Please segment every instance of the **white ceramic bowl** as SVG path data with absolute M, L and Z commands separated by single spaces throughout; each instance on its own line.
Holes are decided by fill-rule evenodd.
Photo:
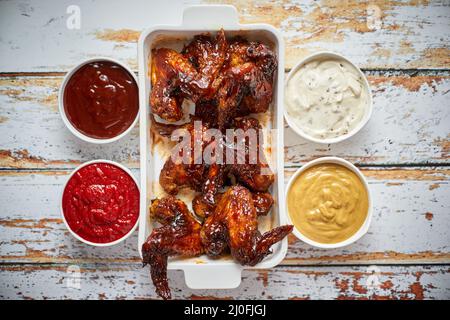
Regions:
M 368 92 L 368 103 L 365 115 L 357 126 L 352 130 L 346 134 L 338 137 L 326 139 L 321 139 L 311 136 L 306 133 L 291 120 L 291 117 L 288 112 L 288 108 L 285 106 L 284 116 L 289 126 L 301 137 L 312 142 L 325 144 L 329 144 L 341 142 L 353 136 L 363 128 L 369 120 L 372 114 L 373 104 L 372 93 L 367 79 L 360 69 L 348 59 L 338 53 L 327 51 L 322 51 L 315 53 L 308 56 L 299 62 L 296 66 L 292 68 L 287 77 L 285 83 L 285 87 L 286 87 L 292 76 L 301 68 L 306 64 L 314 60 L 323 59 L 341 59 L 345 61 L 355 68 L 363 80 L 363 84 Z
M 75 127 L 72 124 L 69 120 L 65 112 L 64 103 L 64 92 L 67 84 L 73 74 L 83 66 L 89 63 L 101 61 L 106 61 L 114 63 L 119 65 L 127 71 L 133 78 L 139 90 L 139 85 L 138 80 L 136 76 L 132 70 L 125 64 L 117 60 L 107 57 L 94 57 L 83 61 L 70 70 L 65 76 L 63 80 L 59 90 L 58 97 L 59 111 L 63 121 L 67 128 L 77 137 L 87 142 L 98 144 L 105 144 L 113 142 L 118 140 L 128 134 L 136 124 L 139 118 L 139 105 L 138 107 L 138 111 L 135 118 L 130 126 L 125 131 L 118 135 L 112 138 L 102 139 L 90 137 L 86 135 L 81 132 Z
M 121 169 L 125 172 L 132 178 L 135 183 L 140 193 L 139 186 L 138 182 L 130 170 L 124 166 L 116 162 L 108 160 L 98 159 L 99 160 L 94 160 L 86 162 L 82 164 L 75 169 L 73 171 L 69 176 L 62 190 L 60 197 L 60 212 L 65 225 L 72 235 L 77 239 L 83 242 L 92 246 L 101 247 L 105 247 L 115 245 L 123 241 L 129 237 L 133 233 L 137 227 L 139 223 L 139 216 L 136 221 L 136 222 L 131 230 L 126 234 L 122 237 L 114 241 L 106 243 L 97 243 L 89 241 L 83 238 L 73 231 L 66 220 L 63 209 L 63 197 L 64 191 L 68 183 L 72 177 L 77 171 L 86 166 L 96 163 L 105 163 L 113 165 Z
M 287 204 L 287 198 L 292 184 L 301 173 L 315 165 L 326 163 L 331 163 L 341 165 L 347 168 L 356 174 L 362 182 L 367 191 L 368 199 L 368 210 L 366 218 L 359 230 L 349 238 L 341 242 L 329 244 L 317 242 L 308 238 L 299 231 L 294 224 L 293 234 L 299 239 L 315 247 L 329 249 L 343 247 L 352 244 L 366 234 L 369 228 L 372 218 L 372 214 L 373 210 L 372 205 L 372 200 L 369 187 L 366 179 L 359 169 L 349 162 L 341 158 L 335 157 L 322 157 L 309 162 L 297 170 L 293 176 L 291 177 L 287 186 L 286 199 Z M 288 209 L 287 210 L 287 216 L 289 223 L 293 225 Z

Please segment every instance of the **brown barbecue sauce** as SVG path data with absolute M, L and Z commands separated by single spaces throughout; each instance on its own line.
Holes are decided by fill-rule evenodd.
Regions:
M 107 61 L 96 61 L 83 66 L 74 73 L 69 80 L 66 86 L 64 94 L 64 106 L 67 117 L 73 126 L 79 131 L 89 137 L 99 139 L 106 139 L 115 137 L 127 130 L 134 121 L 138 112 L 138 87 L 136 82 L 132 76 L 126 69 L 115 63 Z

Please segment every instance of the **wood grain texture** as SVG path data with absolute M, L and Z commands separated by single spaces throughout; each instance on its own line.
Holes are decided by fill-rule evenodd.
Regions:
M 372 118 L 366 127 L 354 137 L 345 142 L 330 146 L 310 143 L 300 138 L 288 127 L 285 131 L 285 154 L 286 166 L 296 166 L 319 156 L 332 155 L 340 156 L 358 164 L 372 165 L 387 164 L 408 164 L 447 163 L 449 158 L 450 142 L 450 112 L 448 96 L 450 91 L 450 76 L 448 72 L 427 72 L 414 75 L 398 72 L 368 72 L 374 98 L 374 110 Z M 104 146 L 87 145 L 74 136 L 65 128 L 58 112 L 57 91 L 62 80 L 61 76 L 41 76 L 4 76 L 0 78 L 0 168 L 72 168 L 81 162 L 97 158 L 111 158 L 135 168 L 139 166 L 139 134 L 137 126 L 128 136 L 116 143 Z
M 22 0 L 18 2 L 4 1 L 0 3 L 0 11 L 7 13 L 2 20 L 0 42 L 0 72 L 49 71 L 66 71 L 80 60 L 96 55 L 110 56 L 127 63 L 136 71 L 136 43 L 140 32 L 150 26 L 160 24 L 180 24 L 183 6 L 200 3 L 224 3 L 236 5 L 241 23 L 263 22 L 272 24 L 282 32 L 286 41 L 286 67 L 289 68 L 305 55 L 318 50 L 333 50 L 346 55 L 362 68 L 450 68 L 450 5 L 447 0 L 425 1 L 374 0 L 369 1 L 349 0 L 336 2 L 331 0 L 311 1 L 268 0 L 258 1 L 235 0 L 215 1 L 188 0 L 154 1 L 136 0 L 111 4 L 109 2 L 81 0 L 71 2 L 46 0 L 37 2 Z M 81 11 L 81 29 L 72 31 L 65 26 L 69 15 L 65 11 L 70 4 L 77 4 Z M 377 23 L 371 23 L 373 17 L 379 17 L 380 27 L 376 27 Z
M 169 271 L 169 282 L 174 299 L 342 299 L 450 299 L 450 269 L 446 266 L 413 266 L 409 267 L 377 266 L 376 281 L 372 281 L 374 274 L 365 267 L 323 267 L 319 268 L 301 267 L 280 267 L 269 270 L 244 270 L 241 284 L 237 289 L 227 290 L 192 290 L 185 285 L 183 272 L 179 271 Z M 150 282 L 147 269 L 136 263 L 121 265 L 80 265 L 80 290 L 67 286 L 71 274 L 66 272 L 68 265 L 0 265 L 0 299 L 158 299 Z
M 450 204 L 446 196 L 449 192 L 450 169 L 443 167 L 430 169 L 412 168 L 394 168 L 390 169 L 364 168 L 363 172 L 368 178 L 374 204 L 373 220 L 368 234 L 353 245 L 341 249 L 329 250 L 320 250 L 312 248 L 291 236 L 288 253 L 282 265 L 350 264 L 379 264 L 450 263 L 450 236 L 447 232 L 450 228 Z M 3 209 L 0 221 L 0 263 L 94 263 L 109 262 L 116 263 L 139 262 L 137 247 L 137 232 L 123 243 L 109 248 L 93 248 L 80 242 L 72 237 L 62 222 L 58 200 L 69 171 L 0 171 L 0 201 Z M 286 181 L 295 170 L 286 169 Z M 138 170 L 133 170 L 134 174 L 138 177 Z
M 290 68 L 307 55 L 320 50 L 336 51 L 346 56 L 362 68 L 448 68 L 450 64 L 450 19 L 446 16 L 450 14 L 450 4 L 446 1 L 400 1 L 372 0 L 368 1 L 354 0 L 335 1 L 331 0 L 311 1 L 267 0 L 260 1 L 230 0 L 223 0 L 219 2 L 235 5 L 240 14 L 240 21 L 244 23 L 267 22 L 273 25 L 283 33 L 286 43 L 285 66 Z M 216 0 L 206 1 L 216 4 Z
M 294 166 L 324 155 L 336 155 L 358 164 L 390 164 L 413 163 L 417 164 L 438 163 L 448 163 L 449 155 L 450 123 L 450 110 L 449 105 L 450 79 L 446 73 L 444 77 L 427 75 L 412 76 L 390 72 L 381 74 L 373 73 L 368 76 L 373 94 L 373 114 L 367 125 L 356 135 L 344 142 L 332 145 L 323 145 L 311 143 L 300 138 L 287 126 L 285 132 L 285 160 L 286 166 Z
M 107 56 L 115 58 L 129 64 L 133 69 L 137 71 L 137 38 L 140 31 L 153 25 L 162 24 L 180 24 L 183 4 L 183 0 L 157 1 L 136 0 L 126 1 L 92 1 L 88 0 L 64 1 L 41 0 L 43 1 L 21 0 L 16 2 L 4 1 L 0 2 L 0 12 L 4 13 L 2 17 L 0 39 L 0 72 L 15 72 L 66 71 L 82 60 L 94 56 Z M 77 5 L 80 10 L 81 20 L 80 29 L 69 29 L 66 23 L 70 15 L 66 11 L 69 5 Z M 121 30 L 120 35 L 116 35 L 113 41 L 109 34 L 115 30 Z M 136 36 L 130 37 L 130 29 Z
M 29 76 L 25 77 L 0 77 L 0 113 L 2 117 L 0 124 L 0 159 L 1 167 L 8 168 L 40 168 L 51 167 L 55 168 L 72 167 L 88 159 L 103 158 L 119 161 L 134 167 L 138 166 L 139 156 L 138 148 L 139 142 L 139 130 L 138 125 L 125 137 L 117 143 L 101 146 L 85 143 L 76 137 L 65 127 L 58 110 L 58 101 L 57 97 L 60 84 L 62 80 L 62 76 L 38 77 Z

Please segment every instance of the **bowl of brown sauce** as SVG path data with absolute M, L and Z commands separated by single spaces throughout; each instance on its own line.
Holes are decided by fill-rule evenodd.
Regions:
M 64 123 L 73 134 L 83 140 L 91 143 L 102 144 L 116 141 L 129 133 L 138 120 L 139 106 L 138 82 L 136 77 L 129 67 L 114 59 L 103 57 L 96 57 L 84 61 L 76 66 L 66 74 L 59 91 L 59 110 Z

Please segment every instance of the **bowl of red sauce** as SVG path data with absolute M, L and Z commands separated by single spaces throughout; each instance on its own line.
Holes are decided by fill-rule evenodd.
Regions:
M 100 144 L 109 143 L 117 140 L 129 133 L 138 120 L 139 107 L 138 82 L 134 73 L 124 64 L 114 59 L 103 57 L 97 57 L 83 61 L 66 74 L 59 91 L 59 110 L 64 123 L 74 135 L 85 141 Z
M 84 163 L 74 170 L 69 177 L 64 188 L 61 201 L 61 212 L 64 223 L 74 237 L 85 243 L 95 246 L 110 246 L 118 243 L 129 237 L 137 227 L 139 218 L 139 198 L 140 194 L 137 182 L 129 169 L 115 162 L 106 160 L 95 160 Z

